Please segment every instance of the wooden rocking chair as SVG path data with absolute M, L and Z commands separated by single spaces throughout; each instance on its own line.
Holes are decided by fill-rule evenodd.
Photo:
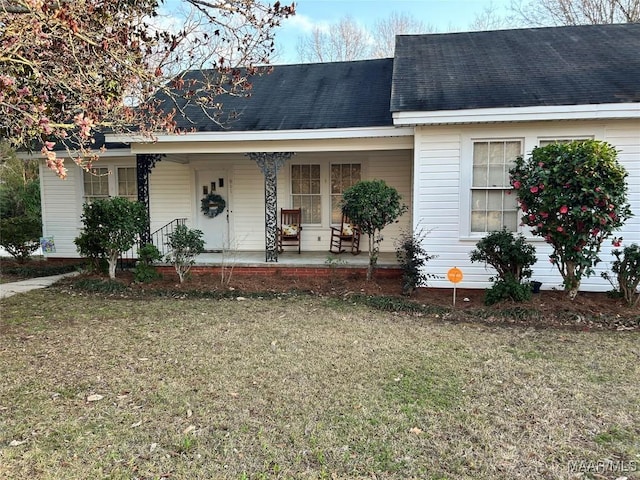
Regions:
M 331 237 L 330 252 L 340 254 L 349 249 L 352 254 L 356 255 L 360 253 L 360 248 L 359 246 L 361 234 L 359 227 L 355 225 L 343 214 L 340 227 L 331 227 Z
M 285 246 L 297 246 L 299 255 L 301 252 L 301 232 L 302 228 L 301 223 L 301 209 L 281 209 L 281 213 L 280 226 L 278 232 L 278 249 L 279 253 L 283 252 Z

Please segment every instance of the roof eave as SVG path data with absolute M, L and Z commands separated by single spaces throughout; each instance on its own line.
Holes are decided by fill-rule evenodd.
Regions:
M 553 120 L 590 120 L 613 119 L 640 119 L 640 103 L 614 103 L 610 104 L 568 105 L 553 106 L 512 107 L 477 109 L 448 110 L 434 111 L 402 111 L 393 113 L 394 126 L 405 127 L 421 125 L 468 124 L 481 123 L 514 122 L 548 121 Z

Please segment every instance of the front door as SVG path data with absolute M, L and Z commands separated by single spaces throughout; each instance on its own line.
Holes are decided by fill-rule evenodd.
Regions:
M 196 175 L 196 190 L 199 195 L 199 201 L 197 205 L 198 214 L 197 215 L 196 228 L 202 231 L 206 251 L 221 251 L 229 246 L 229 204 L 227 172 L 223 170 L 197 170 Z

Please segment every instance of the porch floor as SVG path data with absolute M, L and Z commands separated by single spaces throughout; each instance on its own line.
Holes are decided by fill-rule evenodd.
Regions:
M 285 252 L 278 255 L 278 262 L 265 262 L 265 251 L 235 251 L 204 253 L 197 256 L 195 260 L 195 266 L 212 266 L 233 265 L 247 267 L 310 267 L 315 268 L 333 266 L 343 268 L 366 268 L 369 260 L 367 252 L 362 252 L 358 255 L 353 255 L 347 252 L 336 254 L 320 251 L 299 253 L 285 250 Z M 377 264 L 378 268 L 398 268 L 395 252 L 380 252 Z

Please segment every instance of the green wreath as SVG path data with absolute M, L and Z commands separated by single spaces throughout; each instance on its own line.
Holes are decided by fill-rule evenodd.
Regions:
M 226 204 L 225 200 L 219 195 L 213 193 L 205 196 L 201 199 L 201 211 L 206 215 L 212 218 L 215 217 L 224 211 Z

